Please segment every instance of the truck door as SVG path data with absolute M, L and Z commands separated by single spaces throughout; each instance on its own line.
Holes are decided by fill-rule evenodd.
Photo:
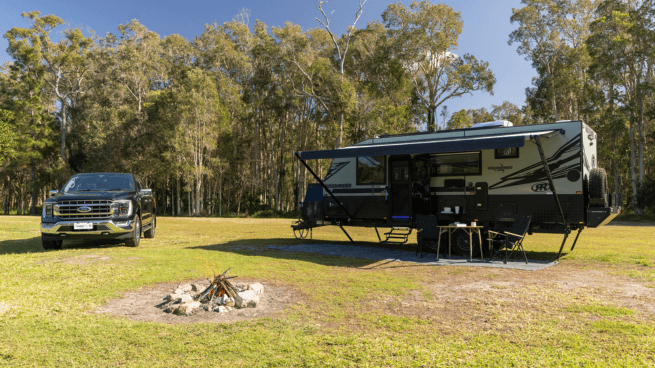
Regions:
M 410 169 L 410 163 L 411 159 L 408 155 L 407 157 L 393 158 L 389 158 L 390 194 L 390 203 L 391 217 L 390 224 L 395 225 L 409 225 L 411 222 L 411 192 Z
M 429 215 L 431 210 L 430 179 L 430 156 L 414 156 L 413 161 L 413 168 L 411 177 L 412 183 L 411 189 L 412 191 L 412 211 L 414 215 Z

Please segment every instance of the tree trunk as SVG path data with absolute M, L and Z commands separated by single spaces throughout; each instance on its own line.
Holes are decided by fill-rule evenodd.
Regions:
M 338 115 L 338 132 L 336 146 L 337 149 L 341 147 L 343 140 L 343 125 L 344 115 L 343 111 L 340 111 Z
M 635 123 L 636 118 L 633 112 L 632 117 L 630 124 L 630 144 L 631 148 L 630 157 L 631 180 L 633 195 L 633 207 L 635 214 L 641 214 L 641 211 L 639 207 L 637 196 L 637 172 L 636 164 L 636 160 L 635 133 Z
M 37 199 L 36 190 L 36 168 L 34 162 L 32 162 L 31 165 L 31 203 L 30 214 L 32 215 L 36 215 L 36 203 Z
M 437 107 L 434 105 L 429 105 L 427 109 L 428 114 L 427 119 L 427 127 L 428 131 L 437 131 L 439 127 L 438 128 L 438 124 L 436 120 L 436 111 Z
M 62 133 L 61 144 L 60 157 L 65 163 L 65 149 L 66 145 L 67 123 L 67 114 L 66 105 L 65 101 L 60 101 L 61 105 L 61 118 L 62 120 L 61 125 Z
M 177 194 L 176 198 L 177 202 L 176 208 L 177 212 L 177 216 L 180 216 L 181 214 L 181 193 L 180 185 L 181 187 L 180 179 L 179 175 L 176 180 L 176 190 Z
M 639 144 L 638 150 L 639 152 L 639 160 L 638 164 L 639 168 L 639 177 L 638 182 L 640 191 L 643 187 L 644 173 L 644 155 L 645 145 L 644 112 L 644 100 L 643 92 L 640 91 L 639 104 L 639 122 L 638 126 Z M 643 89 L 639 88 L 641 90 Z

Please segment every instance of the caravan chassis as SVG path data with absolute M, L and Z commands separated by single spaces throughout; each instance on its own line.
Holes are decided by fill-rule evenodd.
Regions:
M 383 242 L 377 228 L 391 228 L 386 240 L 391 242 L 389 234 L 393 234 L 394 229 L 404 228 L 410 231 L 399 238 L 404 243 L 412 229 L 424 230 L 421 223 L 421 215 L 437 217 L 439 224 L 455 221 L 476 221 L 488 230 L 501 230 L 511 224 L 512 218 L 478 219 L 477 213 L 470 216 L 451 216 L 430 210 L 426 213 L 417 213 L 409 203 L 411 214 L 411 221 L 404 223 L 396 223 L 392 217 L 382 216 L 375 218 L 356 218 L 319 176 L 313 171 L 300 154 L 296 153 L 297 158 L 317 181 L 321 188 L 320 194 L 309 185 L 306 199 L 302 204 L 303 219 L 292 226 L 295 231 L 329 225 L 337 225 L 348 237 L 350 241 L 355 242 L 342 226 L 374 227 L 379 240 Z M 550 217 L 551 221 L 543 222 L 532 222 L 528 234 L 535 232 L 565 234 L 558 252 L 558 260 L 572 230 L 578 230 L 570 251 L 574 249 L 581 232 L 586 227 L 597 227 L 607 223 L 621 212 L 615 195 L 608 195 L 610 203 L 600 207 L 591 207 L 587 198 L 589 194 L 587 190 L 579 197 L 584 200 L 584 204 L 576 200 L 575 213 L 571 215 L 571 205 L 565 211 L 551 172 L 551 167 L 558 166 L 546 156 L 542 142 L 544 135 L 536 134 L 528 138 L 537 148 L 540 163 L 546 178 L 552 199 L 552 203 L 557 214 Z M 417 155 L 399 154 L 401 155 L 385 155 L 390 167 L 395 160 L 407 160 L 411 168 Z M 329 214 L 323 211 L 323 189 L 332 200 L 331 205 L 340 209 L 339 213 Z M 579 142 L 581 167 L 583 158 L 587 167 L 582 136 L 591 130 L 581 122 L 577 122 L 582 126 Z M 385 205 L 391 208 L 393 201 L 386 201 L 392 182 L 390 177 L 385 179 Z M 476 188 L 470 188 L 470 184 L 462 189 L 463 194 L 477 195 Z M 564 136 L 564 129 L 555 129 L 554 131 Z M 585 189 L 588 179 L 585 173 Z M 419 243 L 423 236 L 419 233 Z M 391 170 L 385 165 L 385 170 Z

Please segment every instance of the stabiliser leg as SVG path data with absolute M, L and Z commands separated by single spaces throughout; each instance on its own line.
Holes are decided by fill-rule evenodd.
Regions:
M 582 227 L 578 229 L 578 232 L 575 239 L 573 244 L 571 248 L 571 250 L 572 252 L 577 242 L 579 236 L 582 230 Z
M 558 262 L 560 259 L 560 258 L 563 248 L 568 237 L 570 233 L 570 230 L 567 229 L 565 233 L 564 238 L 562 242 L 561 246 L 558 253 L 557 260 Z

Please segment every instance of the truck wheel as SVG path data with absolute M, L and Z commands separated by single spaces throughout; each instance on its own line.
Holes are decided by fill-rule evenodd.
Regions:
M 135 219 L 132 237 L 127 240 L 126 240 L 125 244 L 128 246 L 133 247 L 138 247 L 140 242 L 141 234 L 141 220 L 139 215 L 137 215 Z
M 605 170 L 601 168 L 590 169 L 589 178 L 589 205 L 592 207 L 608 207 L 608 188 L 607 175 Z
M 153 217 L 150 229 L 149 229 L 144 232 L 144 238 L 155 238 L 156 218 L 154 214 Z
M 42 245 L 45 250 L 58 250 L 62 249 L 63 240 L 52 240 L 46 239 L 42 234 Z

